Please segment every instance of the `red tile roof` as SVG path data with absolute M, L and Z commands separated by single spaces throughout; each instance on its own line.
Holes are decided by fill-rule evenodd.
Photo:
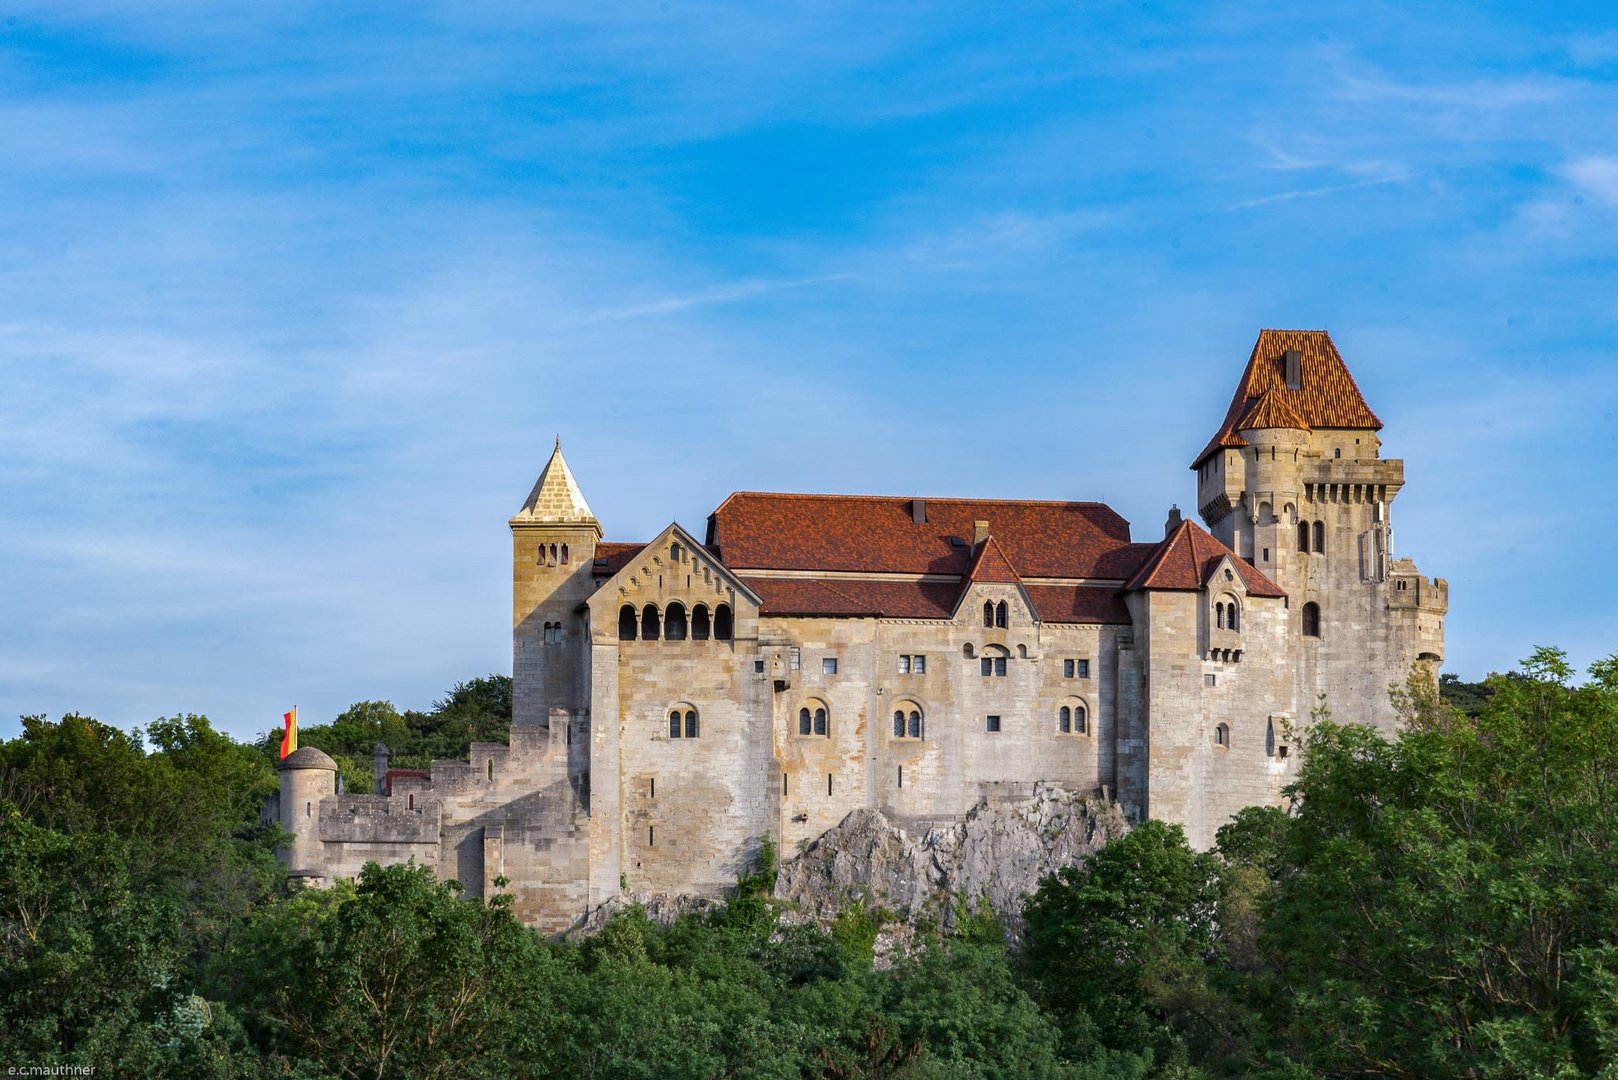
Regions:
M 1037 617 L 1044 623 L 1129 625 L 1131 620 L 1121 592 L 1115 589 L 1103 587 L 1067 585 L 1025 585 L 1024 589 L 1034 605 Z
M 966 576 L 966 582 L 1019 583 L 1021 579 L 995 539 L 992 535 L 985 539 L 971 565 Z
M 913 521 L 911 499 L 899 497 L 842 496 L 741 492 L 731 495 L 710 517 L 706 545 L 718 552 L 725 564 L 736 570 L 785 569 L 854 572 L 965 575 L 971 562 L 974 521 L 987 521 L 1008 561 L 1022 577 L 1077 577 L 1116 576 L 1116 551 L 1129 544 L 1129 524 L 1107 506 L 1091 502 L 1044 502 L 950 499 L 925 500 L 925 523 Z
M 630 563 L 645 547 L 645 543 L 602 542 L 597 544 L 595 552 L 595 564 L 592 575 L 599 577 L 611 576 Z
M 1125 586 L 1125 591 L 1149 590 L 1196 591 L 1204 587 L 1222 559 L 1229 557 L 1241 576 L 1250 595 L 1279 598 L 1286 595 L 1280 587 L 1192 521 L 1185 520 L 1158 546 L 1157 552 Z
M 1322 330 L 1262 330 L 1221 427 L 1190 466 L 1197 469 L 1209 455 L 1223 448 L 1238 448 L 1248 444 L 1236 433 L 1253 403 L 1267 391 L 1274 392 L 1277 410 L 1284 403 L 1299 424 L 1307 428 L 1380 430 L 1382 424 L 1368 406 L 1328 333 Z M 1287 389 L 1283 367 L 1284 354 L 1291 349 L 1301 352 L 1301 388 Z
M 1283 392 L 1270 388 L 1263 391 L 1250 405 L 1235 426 L 1236 431 L 1270 428 L 1309 430 L 1309 425 L 1288 401 Z
M 962 586 L 956 582 L 875 581 L 852 579 L 779 578 L 743 576 L 742 580 L 762 599 L 761 613 L 768 615 L 832 616 L 865 616 L 895 618 L 946 619 L 951 617 Z

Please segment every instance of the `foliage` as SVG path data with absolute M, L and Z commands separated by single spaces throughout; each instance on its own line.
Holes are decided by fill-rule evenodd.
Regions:
M 1178 827 L 1152 821 L 1044 882 L 1027 903 L 1020 951 L 984 905 L 958 904 L 946 926 L 916 925 L 875 958 L 892 914 L 854 903 L 830 926 L 786 925 L 772 897 L 778 854 L 767 836 L 724 910 L 660 925 L 632 906 L 581 943 L 549 941 L 516 923 L 507 897 L 473 901 L 421 866 L 368 867 L 357 881 L 322 890 L 289 889 L 271 854 L 278 832 L 259 823 L 258 803 L 277 783 L 267 748 L 237 744 L 194 715 L 166 718 L 130 735 L 80 716 L 25 718 L 22 736 L 0 745 L 0 1060 L 94 1066 L 106 1075 L 232 1077 L 830 1077 L 1594 1076 L 1618 1071 L 1618 657 L 1598 663 L 1578 686 L 1560 653 L 1540 650 L 1513 676 L 1492 676 L 1475 714 L 1455 706 L 1456 692 L 1417 676 L 1394 695 L 1407 725 L 1396 741 L 1317 712 L 1298 738 L 1301 760 L 1287 809 L 1249 808 L 1221 828 L 1215 853 L 1193 852 Z M 377 738 L 433 754 L 509 722 L 509 682 L 460 683 L 432 719 L 364 701 L 312 733 L 365 767 Z

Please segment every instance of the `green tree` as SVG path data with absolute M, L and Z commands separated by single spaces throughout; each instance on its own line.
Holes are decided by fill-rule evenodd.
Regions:
M 1309 731 L 1294 795 L 1301 810 L 1285 831 L 1261 937 L 1274 971 L 1276 991 L 1261 1000 L 1286 1057 L 1325 1074 L 1460 1075 L 1579 1075 L 1611 1070 L 1618 1061 L 1618 920 L 1618 658 L 1599 662 L 1586 685 L 1574 686 L 1563 654 L 1542 648 L 1525 663 L 1521 677 L 1490 677 L 1491 699 L 1475 718 L 1445 704 L 1430 681 L 1414 677 L 1398 696 L 1409 728 L 1391 743 L 1368 728 L 1321 723 Z

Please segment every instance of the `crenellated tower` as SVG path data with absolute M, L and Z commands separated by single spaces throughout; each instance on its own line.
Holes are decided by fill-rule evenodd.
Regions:
M 513 722 L 518 725 L 548 725 L 549 709 L 580 711 L 589 708 L 588 654 L 589 630 L 585 604 L 594 590 L 591 570 L 602 532 L 563 456 L 558 437 L 552 454 L 519 512 L 509 520 L 513 539 Z
M 1296 669 L 1295 719 L 1307 719 L 1322 693 L 1336 720 L 1371 723 L 1390 733 L 1396 725 L 1387 686 L 1401 682 L 1417 662 L 1435 673 L 1443 655 L 1443 617 L 1447 609 L 1447 582 L 1422 578 L 1411 560 L 1394 558 L 1391 510 L 1404 481 L 1402 460 L 1381 458 L 1380 421 L 1370 409 L 1327 332 L 1263 330 L 1219 430 L 1196 459 L 1199 511 L 1212 533 L 1287 591 L 1293 663 Z

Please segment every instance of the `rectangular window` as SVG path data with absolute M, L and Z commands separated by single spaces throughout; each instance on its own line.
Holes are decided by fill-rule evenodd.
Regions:
M 828 797 L 832 795 L 833 791 L 833 774 L 828 774 L 827 779 L 827 793 Z
M 1003 657 L 994 657 L 994 675 L 1004 677 L 1007 673 L 1007 658 Z
M 909 674 L 911 669 L 910 664 L 911 659 L 910 656 L 901 654 L 898 659 L 898 674 Z
M 904 782 L 902 765 L 897 767 L 898 788 L 902 790 Z
M 1212 687 L 1216 685 L 1216 675 L 1212 673 L 1207 673 L 1204 678 L 1205 686 Z
M 912 672 L 916 674 L 925 674 L 926 670 L 926 659 L 925 655 L 914 655 L 912 658 Z
M 789 656 L 789 666 L 791 670 L 799 670 L 801 662 L 801 654 L 799 648 L 791 648 Z
M 1072 659 L 1067 659 L 1063 661 L 1063 674 L 1065 678 L 1074 678 L 1076 674 L 1076 661 Z
M 980 673 L 984 678 L 993 675 L 993 662 L 992 658 L 986 656 L 981 658 L 980 663 Z
M 649 790 L 649 797 L 655 799 L 656 795 L 655 785 L 656 785 L 655 777 L 650 779 Z
M 1087 659 L 1081 659 L 1077 661 L 1078 673 L 1078 677 L 1082 679 L 1086 679 L 1090 678 L 1090 661 Z
M 765 661 L 762 659 L 756 659 L 754 662 L 754 673 L 763 673 L 765 670 Z
M 823 674 L 829 675 L 833 675 L 837 674 L 838 660 L 834 657 L 825 657 L 822 662 L 822 668 Z
M 655 846 L 655 826 L 648 826 L 648 846 Z
M 782 793 L 784 796 L 788 794 L 788 774 L 784 773 L 782 775 Z
M 1001 717 L 998 715 L 987 715 L 986 724 L 987 731 L 993 733 L 998 733 L 1001 729 Z

